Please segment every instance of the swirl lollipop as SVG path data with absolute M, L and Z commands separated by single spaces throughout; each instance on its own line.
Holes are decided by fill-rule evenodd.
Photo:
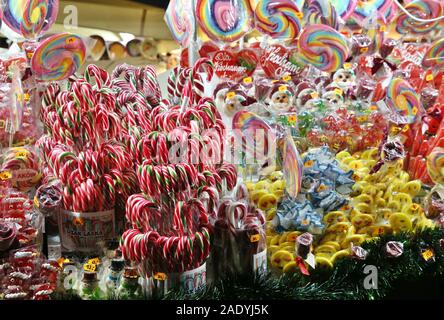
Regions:
M 300 57 L 303 62 L 311 64 L 322 71 L 331 72 L 335 72 L 341 67 L 348 56 L 349 50 L 346 40 L 343 35 L 342 35 L 334 29 L 326 25 L 314 24 L 305 28 L 301 34 L 298 41 L 298 46 Z
M 306 11 L 307 21 L 311 24 L 324 24 L 329 26 L 337 30 L 339 29 L 339 23 L 337 17 L 337 13 L 335 9 L 332 4 L 328 1 L 323 1 L 313 0 L 308 7 Z
M 358 23 L 362 25 L 367 18 L 371 15 L 376 13 L 383 15 L 387 14 L 392 7 L 393 0 L 358 0 L 358 2 L 354 12 L 352 16 Z
M 355 9 L 357 4 L 357 0 L 330 0 L 331 5 L 336 9 L 337 15 L 338 13 L 345 22 L 353 13 Z
M 284 176 L 286 183 L 286 189 L 288 193 L 291 197 L 296 198 L 301 188 L 303 171 L 303 164 L 301 158 L 291 135 L 287 135 L 284 142 L 283 161 L 283 170 Z
M 444 38 L 443 38 L 434 42 L 425 54 L 422 63 L 423 67 L 429 68 L 430 67 L 434 67 L 442 69 L 444 69 Z
M 193 23 L 190 17 L 192 17 L 191 8 L 184 6 L 191 3 L 178 0 L 171 0 L 166 11 L 164 18 L 175 40 L 183 47 L 188 47 L 193 31 L 192 29 Z
M 45 81 L 59 81 L 67 78 L 76 72 L 77 69 L 84 63 L 85 59 L 86 48 L 82 39 L 75 35 L 66 33 L 55 35 L 46 39 L 39 45 L 34 54 L 31 61 L 31 69 L 38 79 Z
M 428 172 L 432 180 L 437 184 L 444 184 L 444 149 L 440 147 L 435 147 L 428 156 L 427 159 L 427 166 Z
M 216 41 L 230 42 L 238 40 L 245 34 L 251 30 L 253 26 L 253 13 L 250 2 L 249 0 L 198 0 L 196 8 L 198 23 L 207 36 Z
M 59 6 L 59 0 L 2 0 L 1 2 L 2 12 L 2 20 L 11 30 L 28 39 L 32 39 L 38 37 L 49 29 L 55 22 L 57 17 Z
M 298 35 L 301 29 L 301 23 L 300 18 L 302 14 L 294 3 L 289 0 L 284 0 L 277 2 L 274 0 L 260 0 L 256 7 L 255 12 L 256 26 L 259 31 L 272 37 L 278 39 L 295 39 Z
M 239 111 L 234 116 L 232 122 L 232 128 L 234 129 L 234 133 L 238 138 L 242 139 L 243 148 L 249 156 L 254 157 L 260 161 L 266 159 L 270 150 L 269 141 L 269 137 L 268 135 L 272 133 L 270 126 L 263 120 L 255 114 L 247 111 Z
M 418 95 L 408 82 L 400 78 L 394 78 L 390 83 L 387 89 L 387 103 L 394 113 L 399 117 L 397 122 L 404 123 L 413 123 L 418 112 L 420 108 L 420 100 Z
M 401 34 L 425 34 L 436 28 L 440 24 L 440 20 L 429 22 L 423 22 L 415 20 L 409 17 L 405 12 L 401 12 L 396 19 L 396 31 Z M 436 0 L 418 0 L 408 4 L 405 8 L 410 14 L 421 19 L 433 19 L 443 15 L 443 6 L 440 1 Z

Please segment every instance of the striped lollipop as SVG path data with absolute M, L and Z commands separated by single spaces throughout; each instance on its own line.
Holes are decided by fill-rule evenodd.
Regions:
M 171 0 L 166 11 L 164 18 L 174 38 L 182 47 L 186 47 L 189 45 L 190 41 L 193 31 L 193 25 L 191 7 L 191 2 L 178 0 Z
M 415 20 L 409 17 L 405 12 L 401 12 L 396 19 L 396 31 L 401 34 L 425 34 L 431 31 L 439 26 L 440 20 L 429 22 L 424 22 Z M 433 19 L 442 16 L 444 11 L 443 6 L 441 2 L 436 0 L 418 0 L 408 4 L 405 8 L 410 14 L 421 19 Z
M 298 47 L 301 60 L 306 63 L 311 64 L 322 71 L 329 72 L 336 72 L 343 64 L 349 54 L 349 48 L 346 39 L 336 30 L 326 25 L 314 24 L 305 28 L 301 34 L 298 41 Z
M 367 18 L 375 13 L 383 15 L 387 14 L 392 8 L 393 0 L 358 0 L 358 2 L 354 12 L 352 16 L 358 23 L 362 25 Z
M 313 0 L 307 8 L 306 13 L 308 23 L 313 24 L 324 24 L 329 26 L 337 30 L 339 29 L 338 15 L 336 11 L 334 6 L 328 1 L 323 1 Z
M 444 69 L 444 38 L 443 38 L 434 42 L 428 50 L 425 55 L 422 62 L 423 67 L 435 67 L 440 69 Z
M 207 36 L 216 41 L 230 42 L 238 40 L 245 34 L 251 30 L 253 26 L 253 11 L 249 0 L 198 0 L 196 8 L 197 19 L 200 26 Z
M 435 147 L 428 156 L 427 159 L 427 166 L 428 172 L 433 181 L 438 184 L 444 184 L 444 149 L 440 147 Z
M 386 100 L 388 105 L 394 113 L 397 119 L 394 121 L 400 123 L 413 123 L 419 110 L 421 106 L 419 97 L 415 90 L 412 88 L 408 82 L 400 78 L 394 78 L 390 83 L 387 90 L 387 95 Z
M 284 0 L 277 2 L 273 0 L 260 0 L 255 9 L 256 28 L 263 33 L 277 39 L 295 39 L 298 35 L 301 29 L 301 20 L 302 14 L 294 3 L 289 0 Z
M 82 39 L 76 35 L 67 33 L 63 33 L 49 37 L 40 43 L 33 56 L 31 62 L 31 69 L 38 79 L 45 81 L 59 81 L 67 78 L 76 72 L 76 71 L 85 61 L 86 48 Z
M 357 0 L 329 0 L 330 2 L 336 10 L 336 12 L 340 15 L 343 20 L 347 20 L 353 13 L 355 9 L 357 4 Z
M 288 135 L 285 139 L 284 143 L 283 158 L 283 170 L 284 176 L 286 183 L 286 188 L 287 192 L 292 198 L 296 198 L 301 188 L 303 171 L 303 164 L 301 158 L 291 135 Z
M 50 28 L 55 22 L 57 17 L 59 6 L 59 0 L 1 0 L 2 14 L 2 20 L 10 29 L 28 39 L 32 39 L 38 37 Z

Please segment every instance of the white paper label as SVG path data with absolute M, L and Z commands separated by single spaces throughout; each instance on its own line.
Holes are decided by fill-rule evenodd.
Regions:
M 267 251 L 266 249 L 261 252 L 253 256 L 253 271 L 258 273 L 256 274 L 260 275 L 265 274 L 267 271 Z
M 189 294 L 194 293 L 206 287 L 206 262 L 201 267 L 185 272 L 180 275 L 180 282 L 182 287 L 185 292 Z

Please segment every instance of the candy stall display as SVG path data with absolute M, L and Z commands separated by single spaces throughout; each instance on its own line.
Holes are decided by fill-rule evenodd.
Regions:
M 182 63 L 161 77 L 152 66 L 119 65 L 110 73 L 93 64 L 78 72 L 88 54 L 85 39 L 72 33 L 47 34 L 56 19 L 60 4 L 58 0 L 22 1 L 1 0 L 2 29 L 17 45 L 0 59 L 0 300 L 51 299 L 112 300 L 175 299 L 371 299 L 387 297 L 395 285 L 407 281 L 441 280 L 444 268 L 444 79 L 444 4 L 437 0 L 396 1 L 326 0 L 222 0 L 170 1 L 163 20 L 182 49 Z M 361 285 L 367 264 L 380 268 L 379 290 L 365 290 Z

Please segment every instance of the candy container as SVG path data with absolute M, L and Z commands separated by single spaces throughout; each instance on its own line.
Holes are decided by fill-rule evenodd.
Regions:
M 31 62 L 31 69 L 38 79 L 44 81 L 59 81 L 67 78 L 74 74 L 85 61 L 86 47 L 82 39 L 76 35 L 64 33 L 48 37 L 40 43 L 33 56 Z
M 178 0 L 172 0 L 169 4 L 167 9 L 165 13 L 164 19 L 168 26 L 174 39 L 183 47 L 188 47 L 192 38 L 194 30 L 193 26 L 194 24 L 191 4 L 192 3 Z
M 59 6 L 59 0 L 17 0 L 19 1 L 11 0 L 1 0 L 2 16 L 2 22 L 15 32 L 27 39 L 33 39 L 37 38 L 50 29 L 55 22 L 57 17 Z
M 139 279 L 139 274 L 136 268 L 132 267 L 125 267 L 123 274 L 120 280 L 120 284 L 117 290 L 117 300 L 139 300 L 143 299 L 143 293 L 142 288 L 138 281 Z
M 215 41 L 232 42 L 238 40 L 253 28 L 253 11 L 249 0 L 198 0 L 196 6 L 196 12 L 198 23 L 207 36 Z
M 314 24 L 303 29 L 298 41 L 298 48 L 302 61 L 311 64 L 315 67 L 323 71 L 330 72 L 335 72 L 343 65 L 349 54 L 349 49 L 345 38 L 338 32 L 334 29 L 326 25 Z
M 424 35 L 437 28 L 440 22 L 439 20 L 433 21 L 420 21 L 413 19 L 402 10 L 398 16 L 397 16 L 395 21 L 396 25 L 396 31 L 401 34 L 406 35 L 404 34 Z M 432 20 L 442 16 L 444 12 L 443 6 L 441 2 L 436 0 L 416 0 L 406 5 L 405 8 L 410 14 L 420 19 L 427 20 Z
M 111 260 L 111 264 L 110 264 L 107 277 L 105 283 L 106 289 L 106 293 L 107 297 L 109 300 L 113 300 L 117 298 L 117 290 L 120 284 L 121 279 L 124 267 L 124 260 L 120 258 L 116 258 Z
M 105 294 L 99 286 L 99 280 L 97 274 L 98 273 L 94 271 L 90 272 L 86 270 L 83 274 L 83 276 L 79 291 L 79 294 L 82 300 L 105 300 Z
M 296 39 L 302 27 L 301 24 L 301 18 L 303 15 L 295 4 L 289 0 L 278 1 L 272 0 L 260 0 L 256 6 L 255 12 L 256 28 L 261 32 L 275 39 L 290 40 Z

